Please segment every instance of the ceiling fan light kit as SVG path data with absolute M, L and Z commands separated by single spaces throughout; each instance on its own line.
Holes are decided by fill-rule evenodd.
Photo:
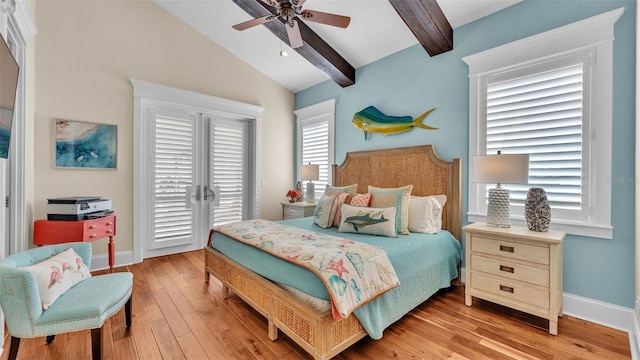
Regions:
M 256 18 L 245 22 L 234 25 L 233 28 L 240 31 L 278 19 L 280 19 L 285 25 L 290 47 L 295 49 L 303 46 L 304 44 L 298 23 L 301 19 L 318 23 L 344 28 L 348 27 L 350 21 L 350 17 L 310 10 L 302 10 L 302 6 L 306 0 L 258 0 L 275 9 L 275 13 Z

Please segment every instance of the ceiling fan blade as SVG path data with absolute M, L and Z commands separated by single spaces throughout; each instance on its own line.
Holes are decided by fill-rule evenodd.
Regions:
M 257 25 L 263 24 L 270 21 L 274 20 L 278 17 L 274 15 L 268 15 L 257 18 L 241 23 L 232 26 L 235 30 L 241 31 Z
M 347 28 L 350 22 L 350 17 L 317 11 L 311 10 L 304 10 L 301 14 L 302 18 L 305 20 L 324 24 L 343 28 Z
M 259 0 L 265 4 L 271 6 L 275 8 L 279 8 L 279 2 L 275 0 Z
M 304 46 L 302 39 L 298 24 L 296 19 L 292 19 L 289 24 L 285 24 L 289 40 L 289 44 L 291 48 L 296 48 Z
M 290 0 L 290 2 L 293 6 L 297 7 L 301 7 L 306 1 L 307 0 Z

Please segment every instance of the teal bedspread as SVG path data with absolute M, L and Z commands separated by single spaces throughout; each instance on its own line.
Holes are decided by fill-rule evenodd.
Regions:
M 400 281 L 400 286 L 387 292 L 381 296 L 355 310 L 355 315 L 372 339 L 380 339 L 385 329 L 439 290 L 450 286 L 450 281 L 458 276 L 457 269 L 461 254 L 461 244 L 448 231 L 442 231 L 437 234 L 420 234 L 402 235 L 397 238 L 391 238 L 359 234 L 338 233 L 336 228 L 323 229 L 314 224 L 311 217 L 282 221 L 280 223 L 295 227 L 346 238 L 378 246 L 386 252 Z M 325 287 L 321 281 L 313 272 L 288 262 L 279 259 L 258 249 L 241 243 L 218 233 L 214 233 L 210 245 L 223 254 L 256 273 L 272 281 L 291 286 L 317 298 L 328 300 L 329 296 Z

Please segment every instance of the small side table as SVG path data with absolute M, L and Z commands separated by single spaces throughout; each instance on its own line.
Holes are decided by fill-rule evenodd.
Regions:
M 109 215 L 100 218 L 85 220 L 74 221 L 54 220 L 36 220 L 34 223 L 34 244 L 38 246 L 63 243 L 72 242 L 92 242 L 107 237 L 109 238 L 108 248 L 109 254 L 109 263 L 110 271 L 113 272 L 115 247 L 113 239 L 116 234 L 116 215 Z
M 563 241 L 566 234 L 561 231 L 535 232 L 523 227 L 498 228 L 489 226 L 484 223 L 473 223 L 462 228 L 466 233 L 466 247 L 465 251 L 466 267 L 465 304 L 471 307 L 473 296 L 534 315 L 549 319 L 549 334 L 558 335 L 558 317 L 562 317 L 563 273 Z
M 313 215 L 316 205 L 315 203 L 303 202 L 293 202 L 295 203 L 282 202 L 283 216 L 283 220 L 300 218 L 309 216 Z

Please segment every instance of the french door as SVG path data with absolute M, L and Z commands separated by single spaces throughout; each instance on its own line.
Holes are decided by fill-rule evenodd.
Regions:
M 150 172 L 151 185 L 147 191 L 150 196 L 148 211 L 148 234 L 146 244 L 143 244 L 143 258 L 199 249 L 205 245 L 209 230 L 213 226 L 243 220 L 251 217 L 254 199 L 250 190 L 254 188 L 252 171 L 254 167 L 251 157 L 251 129 L 249 120 L 220 114 L 211 114 L 185 109 L 154 107 L 150 112 L 151 147 Z

